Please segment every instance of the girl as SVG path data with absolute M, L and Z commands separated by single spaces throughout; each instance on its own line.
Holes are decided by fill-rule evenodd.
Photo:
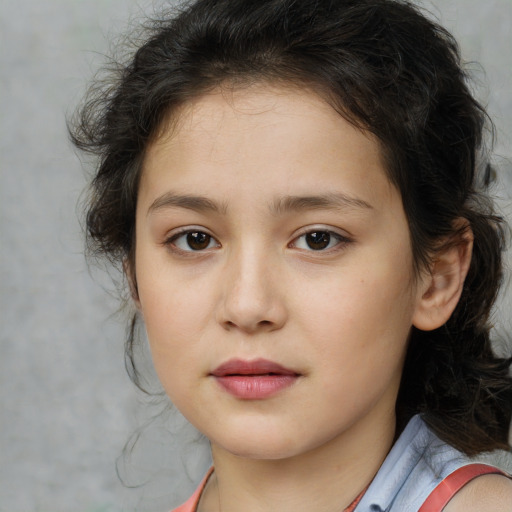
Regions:
M 155 22 L 151 33 L 113 83 L 86 102 L 72 136 L 76 145 L 99 156 L 87 213 L 89 241 L 97 251 L 122 264 L 136 309 L 126 352 L 133 365 L 135 323 L 144 321 L 156 371 L 171 401 L 210 441 L 214 465 L 189 501 L 178 512 L 351 511 L 512 511 L 512 482 L 495 467 L 471 463 L 471 455 L 507 448 L 512 406 L 512 381 L 508 374 L 511 360 L 497 358 L 491 350 L 488 318 L 500 284 L 504 226 L 478 188 L 490 177 L 489 167 L 480 178 L 485 112 L 469 92 L 454 39 L 407 1 L 392 0 L 196 0 L 174 17 Z

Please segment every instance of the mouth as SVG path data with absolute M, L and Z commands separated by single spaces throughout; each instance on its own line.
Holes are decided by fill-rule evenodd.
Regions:
M 232 359 L 222 364 L 218 367 L 210 374 L 217 382 L 223 390 L 238 398 L 246 400 L 260 400 L 274 395 L 294 384 L 301 375 L 296 372 L 269 360 L 261 359 L 250 361 L 246 361 L 238 359 Z

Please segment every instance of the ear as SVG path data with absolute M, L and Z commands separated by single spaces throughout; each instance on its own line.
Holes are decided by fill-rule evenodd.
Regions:
M 446 323 L 455 309 L 462 293 L 464 282 L 470 267 L 473 242 L 473 232 L 464 218 L 459 220 L 455 239 L 447 241 L 439 250 L 434 257 L 428 273 L 421 279 L 418 302 L 413 317 L 413 325 L 420 330 L 429 331 L 440 327 Z
M 130 292 L 131 297 L 137 309 L 140 310 L 141 308 L 136 277 L 133 263 L 131 263 L 126 257 L 123 261 L 123 270 L 127 280 L 129 286 Z

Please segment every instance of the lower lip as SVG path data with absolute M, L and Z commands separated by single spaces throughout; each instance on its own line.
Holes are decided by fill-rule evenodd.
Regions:
M 215 377 L 220 386 L 229 393 L 240 399 L 253 400 L 263 399 L 271 396 L 289 387 L 295 383 L 298 377 L 297 375 L 285 375 L 278 374 L 274 375 L 235 375 Z

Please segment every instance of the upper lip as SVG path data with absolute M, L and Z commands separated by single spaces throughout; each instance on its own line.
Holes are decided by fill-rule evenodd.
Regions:
M 261 359 L 247 361 L 239 359 L 232 359 L 223 363 L 210 373 L 212 375 L 218 377 L 233 375 L 264 375 L 268 374 L 289 375 L 298 375 L 296 372 L 272 361 Z

